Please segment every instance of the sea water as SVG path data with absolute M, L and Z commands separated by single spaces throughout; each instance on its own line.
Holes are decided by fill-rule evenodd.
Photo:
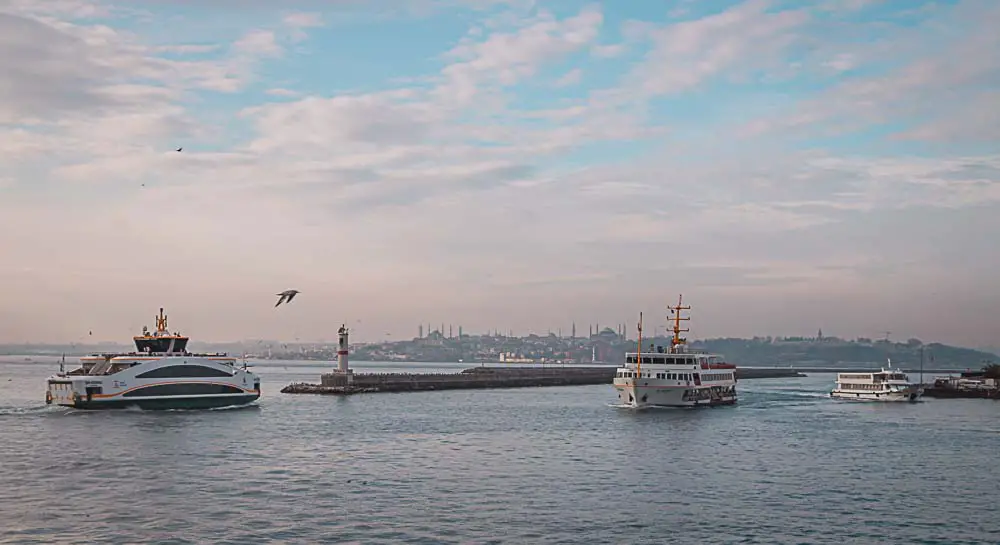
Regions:
M 377 394 L 343 397 L 279 394 L 288 382 L 315 381 L 325 367 L 312 363 L 267 361 L 253 368 L 262 377 L 263 398 L 250 407 L 207 411 L 82 411 L 44 406 L 44 379 L 59 367 L 54 363 L 26 362 L 23 357 L 0 360 L 0 543 L 513 543 L 517 544 L 754 543 L 1000 543 L 1000 524 L 994 513 L 1000 503 L 1000 403 L 986 400 L 929 400 L 919 403 L 851 403 L 828 398 L 834 375 L 740 381 L 738 406 L 708 409 L 636 410 L 617 408 L 612 385 Z M 388 364 L 357 363 L 356 370 L 397 371 Z M 457 370 L 465 366 L 442 364 L 417 370 Z

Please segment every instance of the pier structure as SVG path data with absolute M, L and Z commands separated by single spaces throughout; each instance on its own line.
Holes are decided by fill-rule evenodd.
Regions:
M 298 383 L 289 384 L 282 389 L 281 393 L 347 395 L 361 393 L 426 391 L 457 389 L 485 389 L 611 384 L 619 367 L 606 365 L 592 366 L 562 366 L 536 367 L 525 365 L 506 366 L 484 366 L 468 368 L 458 373 L 363 373 L 356 375 L 337 371 L 322 375 L 320 384 Z M 734 371 L 738 379 L 759 378 L 797 377 L 804 375 L 792 369 L 782 368 L 739 368 Z

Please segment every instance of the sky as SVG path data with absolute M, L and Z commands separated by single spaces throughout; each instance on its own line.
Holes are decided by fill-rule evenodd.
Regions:
M 201 341 L 253 339 L 333 340 L 340 323 L 349 323 L 356 341 L 413 338 L 420 324 L 450 324 L 472 333 L 498 328 L 519 334 L 625 323 L 631 336 L 641 311 L 648 329 L 663 324 L 679 293 L 693 307 L 690 337 L 815 334 L 937 341 L 972 346 L 1000 346 L 1000 32 L 1000 1 L 797 0 L 551 1 L 513 0 L 135 0 L 117 3 L 82 0 L 0 0 L 0 342 L 127 341 L 164 306 L 172 328 Z M 274 308 L 277 292 L 300 289 L 293 303 Z

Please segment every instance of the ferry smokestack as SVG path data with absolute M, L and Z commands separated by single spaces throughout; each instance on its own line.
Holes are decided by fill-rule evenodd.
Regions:
M 342 373 L 348 373 L 348 340 L 349 334 L 347 329 L 343 323 L 338 332 L 339 337 L 338 348 L 338 371 Z

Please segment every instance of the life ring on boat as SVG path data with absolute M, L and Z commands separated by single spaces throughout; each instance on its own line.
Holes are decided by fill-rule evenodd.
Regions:
M 50 391 L 46 391 L 45 401 L 47 405 L 52 403 L 53 399 L 53 397 Z

